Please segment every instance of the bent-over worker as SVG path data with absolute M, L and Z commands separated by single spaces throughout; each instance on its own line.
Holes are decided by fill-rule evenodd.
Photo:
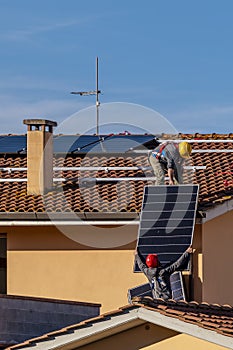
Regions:
M 169 181 L 169 185 L 182 184 L 183 182 L 183 167 L 185 159 L 189 158 L 192 150 L 191 144 L 185 141 L 179 143 L 175 142 L 163 142 L 152 151 L 149 156 L 149 161 L 153 169 L 156 179 L 155 185 L 164 185 L 165 174 L 168 173 Z

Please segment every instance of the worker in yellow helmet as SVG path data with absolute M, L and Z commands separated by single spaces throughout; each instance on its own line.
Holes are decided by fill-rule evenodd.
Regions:
M 156 179 L 155 185 L 164 185 L 165 174 L 168 174 L 169 180 L 169 185 L 173 185 L 183 183 L 183 169 L 184 161 L 190 157 L 192 149 L 191 144 L 185 141 L 179 142 L 181 143 L 175 142 L 166 142 L 162 143 L 158 146 L 150 153 L 149 157 L 149 161 L 153 169 Z

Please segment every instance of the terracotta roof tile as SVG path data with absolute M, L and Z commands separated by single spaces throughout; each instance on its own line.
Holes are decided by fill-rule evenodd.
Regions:
M 233 308 L 230 306 L 225 307 L 220 305 L 204 303 L 199 304 L 196 302 L 175 302 L 177 301 L 162 302 L 158 299 L 154 300 L 148 297 L 143 297 L 145 298 L 140 298 L 136 301 L 132 300 L 134 304 L 140 303 L 140 305 L 144 305 L 144 307 L 156 310 L 164 315 L 174 317 L 178 317 L 179 319 L 189 323 L 195 324 L 201 327 L 220 332 L 225 335 L 233 336 Z
M 55 167 L 130 167 L 135 166 L 147 168 L 148 170 L 85 170 L 70 170 L 54 172 L 54 177 L 72 178 L 70 181 L 55 184 L 53 191 L 43 196 L 37 196 L 27 195 L 26 182 L 0 182 L 0 213 L 11 212 L 73 212 L 126 212 L 139 213 L 141 209 L 143 190 L 144 186 L 153 184 L 150 180 L 144 181 L 138 181 L 116 182 L 112 181 L 104 182 L 96 182 L 94 178 L 111 179 L 122 177 L 149 177 L 154 175 L 149 167 L 147 154 L 130 154 L 126 155 L 114 156 L 106 154 L 102 155 L 85 155 L 69 154 L 64 158 L 59 155 L 53 161 Z M 186 170 L 183 177 L 187 183 L 193 182 L 200 185 L 199 200 L 199 209 L 204 210 L 233 198 L 233 153 L 217 153 L 198 152 L 192 154 L 191 160 L 186 164 L 193 166 L 206 166 L 206 169 L 199 169 L 194 172 Z M 187 139 L 192 141 L 193 150 L 233 150 L 233 134 L 209 134 L 203 135 L 197 134 L 179 134 L 180 138 Z M 26 154 L 19 155 L 0 155 L 0 167 L 19 167 L 23 168 L 27 166 Z M 19 178 L 26 179 L 27 175 L 26 171 L 14 171 L 8 172 L 0 169 L 1 179 L 15 179 Z M 194 142 L 197 140 L 211 140 L 216 142 Z M 229 140 L 229 142 L 217 142 L 220 140 Z

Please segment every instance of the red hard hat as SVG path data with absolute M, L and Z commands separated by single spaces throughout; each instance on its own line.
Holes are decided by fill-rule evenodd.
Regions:
M 149 254 L 146 259 L 146 264 L 149 268 L 150 267 L 154 268 L 158 266 L 158 258 L 157 254 Z

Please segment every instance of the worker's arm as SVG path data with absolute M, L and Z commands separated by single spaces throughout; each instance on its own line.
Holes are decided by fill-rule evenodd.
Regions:
M 182 266 L 183 265 L 188 262 L 189 258 L 190 258 L 190 254 L 193 252 L 193 248 L 190 246 L 182 255 L 177 261 L 163 269 L 160 271 L 167 272 L 170 274 L 171 274 L 176 271 L 180 269 Z
M 169 181 L 169 185 L 174 185 L 174 169 L 172 168 L 168 168 L 168 173 Z
M 144 262 L 143 264 L 142 258 L 138 250 L 136 250 L 135 253 L 135 258 L 140 270 L 145 273 L 147 272 L 148 268 Z
M 168 145 L 165 151 L 167 163 L 168 174 L 169 180 L 169 185 L 174 185 L 174 171 L 175 165 L 174 158 L 174 154 L 170 153 L 173 151 L 168 147 L 171 145 Z

